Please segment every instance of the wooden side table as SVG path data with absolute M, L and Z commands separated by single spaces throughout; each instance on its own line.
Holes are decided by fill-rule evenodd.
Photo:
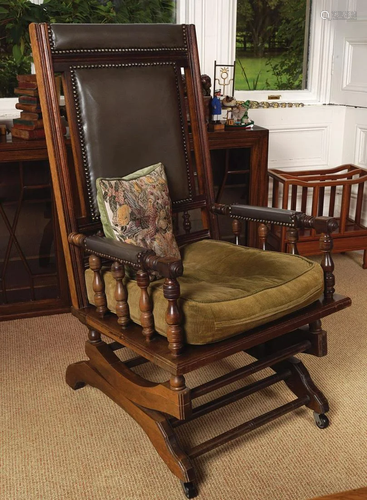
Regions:
M 2 320 L 66 312 L 70 310 L 69 294 L 63 255 L 56 215 L 55 215 L 46 145 L 45 141 L 27 141 L 1 136 L 0 146 L 0 319 Z

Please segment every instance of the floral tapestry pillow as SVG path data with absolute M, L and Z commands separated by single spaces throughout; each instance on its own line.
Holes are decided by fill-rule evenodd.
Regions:
M 104 231 L 106 237 L 143 247 L 151 249 L 160 257 L 170 257 L 180 259 L 180 253 L 173 233 L 172 222 L 172 207 L 163 163 L 159 163 L 143 169 L 122 178 L 97 178 L 97 200 Z

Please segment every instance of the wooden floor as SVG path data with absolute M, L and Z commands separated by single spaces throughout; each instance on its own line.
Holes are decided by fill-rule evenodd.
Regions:
M 313 500 L 367 500 L 367 487 L 364 488 L 356 489 L 344 492 L 334 494 L 321 497 L 314 498 Z

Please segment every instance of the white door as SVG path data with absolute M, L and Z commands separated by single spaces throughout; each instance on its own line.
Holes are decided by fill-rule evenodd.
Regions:
M 367 0 L 333 0 L 332 5 L 333 11 L 324 11 L 322 14 L 326 22 L 330 22 L 334 24 L 333 28 L 335 33 L 333 57 L 333 68 L 331 86 L 330 102 L 334 104 L 341 104 L 360 107 L 367 107 Z

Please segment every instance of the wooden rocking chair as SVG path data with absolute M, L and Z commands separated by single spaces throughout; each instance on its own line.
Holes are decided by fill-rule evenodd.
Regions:
M 326 356 L 326 333 L 321 326 L 321 319 L 350 305 L 351 299 L 334 294 L 331 232 L 337 227 L 333 218 L 310 217 L 300 212 L 240 205 L 216 205 L 204 115 L 199 66 L 194 26 L 166 25 L 56 25 L 32 24 L 30 31 L 55 195 L 72 300 L 72 313 L 90 330 L 86 346 L 87 360 L 68 366 L 66 380 L 74 390 L 88 384 L 98 388 L 124 409 L 139 423 L 170 470 L 181 480 L 187 498 L 197 495 L 193 459 L 237 437 L 304 405 L 314 411 L 316 424 L 322 428 L 327 426 L 328 401 L 314 384 L 303 364 L 294 357 L 297 353 Z M 176 435 L 176 427 L 279 382 L 284 382 L 295 395 L 295 399 L 190 449 L 183 449 Z M 264 247 L 266 224 L 279 224 L 288 227 L 290 254 L 264 251 L 219 241 L 217 216 L 231 216 L 237 225 L 241 220 L 261 223 L 260 247 Z M 243 353 L 244 360 L 254 357 L 251 363 L 196 387 L 186 387 L 185 376 L 194 370 L 222 360 L 236 353 Z M 309 227 L 320 233 L 322 266 L 296 254 L 296 228 Z M 193 408 L 195 399 L 269 367 L 275 373 Z M 69 161 L 59 113 L 59 99 L 55 84 L 55 73 L 61 73 L 74 161 Z M 149 362 L 163 369 L 167 375 L 165 383 L 153 383 L 134 372 L 134 367 Z M 126 346 L 137 355 L 122 362 L 115 351 Z

